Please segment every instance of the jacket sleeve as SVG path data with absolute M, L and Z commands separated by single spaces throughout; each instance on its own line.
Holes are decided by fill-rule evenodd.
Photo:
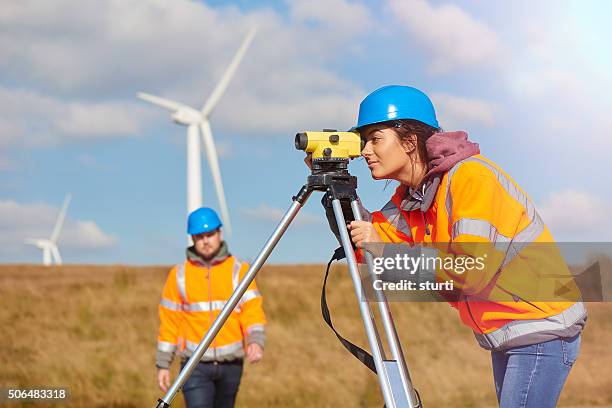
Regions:
M 245 339 L 247 344 L 256 343 L 263 348 L 265 344 L 265 324 L 267 323 L 263 309 L 263 299 L 257 287 L 256 281 L 253 280 L 245 293 L 239 303 L 240 310 L 239 315 L 239 319 Z M 249 264 L 243 263 L 239 275 L 241 281 L 249 268 Z
M 156 363 L 157 368 L 169 368 L 172 362 L 175 353 L 179 346 L 179 332 L 183 316 L 182 311 L 183 301 L 181 297 L 177 283 L 177 277 L 176 277 L 178 266 L 176 266 L 169 272 L 164 286 L 160 303 L 158 309 L 160 324 L 158 336 Z
M 447 250 L 439 250 L 438 256 L 443 260 L 453 259 L 454 268 L 442 267 L 436 271 L 436 280 L 441 281 L 453 280 L 455 288 L 460 289 L 464 294 L 473 295 L 484 290 L 502 267 L 509 246 L 500 244 L 511 242 L 512 238 L 529 224 L 524 205 L 511 197 L 492 172 L 476 164 L 471 166 L 462 165 L 453 177 L 449 192 L 451 229 L 451 242 Z M 469 270 L 465 267 L 469 262 L 472 266 Z

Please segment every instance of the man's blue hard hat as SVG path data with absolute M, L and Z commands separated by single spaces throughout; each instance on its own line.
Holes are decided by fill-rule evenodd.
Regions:
M 193 235 L 214 231 L 222 226 L 222 222 L 217 214 L 212 208 L 202 207 L 189 214 L 188 221 L 188 226 L 187 230 L 188 234 Z
M 393 85 L 389 85 L 380 88 L 369 94 L 360 104 L 358 122 L 356 128 L 358 129 L 365 126 L 392 120 L 410 119 L 419 121 L 435 128 L 439 128 L 433 104 L 427 95 L 415 88 L 407 86 Z

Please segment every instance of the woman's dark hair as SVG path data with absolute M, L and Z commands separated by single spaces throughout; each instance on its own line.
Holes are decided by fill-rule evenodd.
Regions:
M 393 128 L 402 142 L 407 142 L 412 141 L 412 135 L 416 135 L 416 146 L 420 158 L 426 163 L 428 162 L 428 158 L 426 146 L 426 141 L 434 134 L 441 131 L 441 129 L 430 126 L 422 122 L 414 120 L 398 120 L 393 123 Z

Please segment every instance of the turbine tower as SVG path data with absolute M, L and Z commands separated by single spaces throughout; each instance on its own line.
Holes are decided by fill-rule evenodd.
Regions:
M 48 266 L 54 263 L 57 265 L 62 265 L 62 259 L 58 250 L 57 243 L 65 218 L 68 206 L 71 199 L 71 194 L 67 194 L 65 198 L 51 235 L 50 239 L 26 239 L 24 243 L 30 244 L 42 249 L 43 261 L 44 266 Z
M 225 91 L 243 57 L 251 43 L 257 28 L 251 28 L 216 87 L 200 111 L 181 103 L 141 92 L 136 95 L 141 99 L 166 109 L 172 112 L 171 117 L 176 123 L 187 126 L 187 214 L 202 206 L 201 156 L 199 134 L 201 134 L 211 173 L 214 181 L 222 217 L 227 232 L 231 234 L 231 226 L 219 166 L 218 159 L 209 119 L 211 114 Z

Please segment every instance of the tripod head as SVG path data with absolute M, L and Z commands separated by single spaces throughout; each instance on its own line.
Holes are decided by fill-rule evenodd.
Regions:
M 356 177 L 350 175 L 348 171 L 348 163 L 350 159 L 360 156 L 363 147 L 363 143 L 358 133 L 354 132 L 341 132 L 331 129 L 325 129 L 321 132 L 309 131 L 297 133 L 295 139 L 296 149 L 312 154 L 312 170 L 307 182 L 307 187 L 312 190 L 322 191 L 326 192 L 333 185 L 343 185 L 354 190 L 357 186 Z

